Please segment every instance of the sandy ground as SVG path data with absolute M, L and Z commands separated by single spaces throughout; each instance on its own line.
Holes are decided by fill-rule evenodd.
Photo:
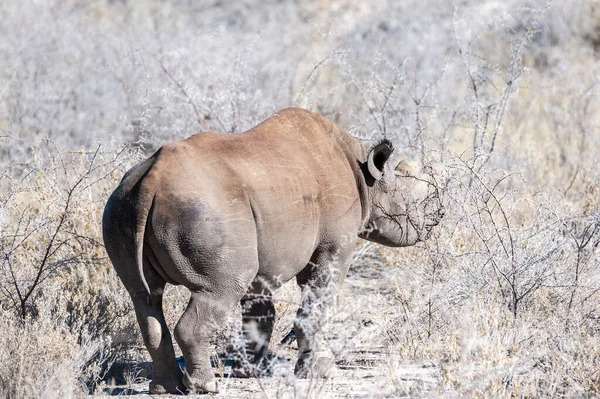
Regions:
M 228 377 L 231 369 L 227 363 L 215 368 L 220 392 L 216 394 L 197 396 L 227 398 L 361 398 L 438 396 L 441 371 L 433 364 L 405 364 L 389 343 L 389 323 L 397 318 L 399 306 L 393 295 L 398 286 L 400 272 L 379 262 L 368 262 L 363 260 L 352 268 L 340 292 L 326 330 L 323 345 L 324 350 L 335 354 L 335 364 L 327 379 L 299 380 L 292 375 L 296 354 L 294 345 L 277 352 L 280 361 L 275 365 L 273 377 L 260 379 L 241 379 Z M 279 342 L 289 329 L 296 308 L 295 304 L 299 294 L 295 286 L 286 284 L 278 293 L 278 314 L 284 314 L 275 327 L 274 342 Z M 126 385 L 114 385 L 105 387 L 95 396 L 134 396 L 138 398 L 152 397 L 148 392 L 148 380 L 138 377 L 137 382 Z M 176 395 L 161 395 L 166 398 Z

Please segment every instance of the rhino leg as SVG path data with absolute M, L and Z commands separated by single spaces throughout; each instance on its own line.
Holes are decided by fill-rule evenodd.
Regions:
M 245 293 L 241 290 L 237 293 L 230 292 L 213 287 L 214 291 L 192 291 L 188 306 L 181 317 L 175 329 L 175 338 L 181 349 L 185 360 L 186 366 L 183 377 L 183 383 L 189 389 L 190 393 L 210 393 L 219 392 L 209 356 L 210 350 L 210 340 L 215 331 L 226 323 L 227 316 Z
M 182 383 L 182 373 L 176 361 L 171 336 L 164 317 L 162 306 L 162 286 L 160 290 L 152 289 L 152 300 L 151 304 L 148 303 L 146 295 L 132 295 L 133 302 L 138 322 L 143 337 L 144 343 L 152 358 L 154 367 L 153 378 L 150 384 L 149 390 L 151 394 L 174 393 L 181 393 L 186 390 Z
M 297 378 L 322 377 L 327 375 L 333 366 L 333 360 L 326 357 L 321 357 L 316 350 L 316 333 L 323 328 L 325 308 L 334 300 L 339 285 L 343 282 L 348 270 L 351 251 L 338 248 L 329 248 L 325 250 L 317 250 L 308 265 L 296 278 L 298 284 L 302 290 L 302 300 L 294 324 L 294 328 L 298 345 L 298 358 L 295 368 L 295 374 Z
M 243 332 L 245 348 L 240 359 L 236 359 L 233 369 L 234 376 L 241 378 L 270 376 L 272 373 L 269 363 L 269 344 L 273 330 L 275 319 L 275 308 L 273 300 L 273 294 L 269 284 L 260 279 L 256 279 L 251 285 L 248 291 L 241 301 L 243 324 Z
M 144 258 L 144 272 L 150 291 L 150 300 L 143 284 L 137 273 L 132 271 L 130 265 L 135 263 L 134 255 L 116 245 L 107 247 L 116 270 L 124 285 L 127 289 L 132 299 L 137 319 L 145 345 L 153 361 L 153 379 L 150 384 L 150 393 L 154 394 L 169 393 L 180 393 L 186 389 L 182 384 L 182 373 L 176 361 L 171 335 L 165 320 L 162 305 L 163 292 L 166 282 L 150 265 L 147 258 Z
M 176 361 L 171 335 L 164 317 L 162 305 L 163 292 L 166 282 L 156 271 L 152 266 L 152 262 L 157 262 L 150 250 L 146 251 L 143 260 L 143 272 L 150 291 L 150 299 L 136 267 L 136 257 L 134 249 L 123 243 L 133 242 L 131 231 L 122 227 L 123 221 L 115 216 L 104 223 L 104 239 L 107 252 L 119 277 L 131 297 L 144 343 L 153 361 L 154 368 L 153 379 L 150 383 L 150 394 L 171 393 L 180 393 L 186 389 L 182 383 L 182 373 Z

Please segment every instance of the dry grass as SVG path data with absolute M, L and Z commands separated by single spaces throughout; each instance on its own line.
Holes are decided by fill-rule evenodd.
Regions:
M 36 3 L 24 8 L 17 0 L 0 3 L 0 135 L 0 391 L 0 397 L 75 397 L 102 390 L 104 374 L 113 361 L 147 361 L 128 296 L 111 268 L 101 244 L 100 221 L 104 203 L 126 169 L 160 145 L 202 130 L 242 132 L 282 107 L 300 105 L 325 114 L 360 137 L 387 137 L 395 142 L 399 157 L 440 160 L 450 171 L 444 222 L 429 241 L 411 249 L 393 250 L 360 243 L 349 280 L 321 332 L 322 347 L 334 354 L 339 366 L 374 367 L 378 380 L 368 392 L 374 396 L 515 397 L 592 397 L 600 395 L 600 168 L 599 21 L 600 1 L 557 1 L 385 1 L 369 8 L 344 0 L 303 3 L 239 1 L 233 4 L 202 2 L 87 2 L 73 0 Z M 290 284 L 278 294 L 275 343 L 288 333 L 300 293 Z M 319 396 L 336 386 L 315 382 L 297 391 L 294 380 L 283 376 L 272 396 Z M 187 304 L 186 290 L 169 286 L 166 296 L 168 322 L 172 327 Z M 235 342 L 240 323 L 233 321 L 215 337 L 216 355 Z M 438 373 L 420 384 L 398 372 L 414 365 L 429 365 Z M 293 348 L 279 353 L 293 357 Z

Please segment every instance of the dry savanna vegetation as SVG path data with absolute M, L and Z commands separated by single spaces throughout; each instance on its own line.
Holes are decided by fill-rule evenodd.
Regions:
M 207 130 L 234 134 L 248 129 L 283 107 L 299 106 L 319 112 L 360 138 L 389 139 L 395 144 L 397 159 L 441 162 L 450 172 L 444 196 L 446 217 L 431 239 L 412 248 L 392 249 L 360 242 L 347 281 L 321 327 L 323 349 L 335 356 L 330 379 L 300 382 L 290 377 L 295 346 L 277 347 L 289 329 L 298 297 L 295 286 L 287 284 L 278 295 L 274 350 L 282 359 L 280 373 L 263 381 L 227 379 L 227 361 L 218 356 L 239 341 L 239 322 L 234 318 L 215 338 L 214 362 L 225 395 L 280 397 L 597 397 L 600 391 L 600 1 L 415 0 L 364 2 L 345 0 L 300 2 L 243 0 L 232 2 L 205 0 L 139 1 L 79 0 L 24 2 L 0 1 L 0 397 L 75 397 L 107 394 L 147 389 L 148 361 L 129 298 L 108 261 L 101 239 L 101 216 L 105 202 L 125 171 L 165 143 Z M 187 304 L 187 291 L 169 285 L 166 296 L 167 319 L 172 327 Z

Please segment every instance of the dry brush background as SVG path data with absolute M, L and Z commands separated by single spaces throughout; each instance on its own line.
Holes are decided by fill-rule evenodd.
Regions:
M 239 0 L 108 1 L 56 0 L 22 2 L 10 0 L 0 4 L 0 397 L 75 397 L 102 393 L 110 364 L 147 361 L 130 302 L 103 250 L 100 223 L 104 203 L 126 169 L 164 144 L 199 131 L 243 132 L 284 106 L 300 106 L 322 113 L 362 139 L 386 136 L 395 143 L 399 158 L 443 162 L 451 173 L 445 200 L 447 217 L 432 239 L 413 248 L 394 250 L 361 243 L 347 285 L 342 292 L 324 335 L 336 336 L 331 343 L 339 367 L 362 347 L 377 347 L 384 362 L 368 393 L 375 396 L 592 397 L 600 395 L 600 4 L 599 0 L 509 1 L 442 0 L 357 2 L 345 0 L 299 2 Z M 293 308 L 293 286 L 281 293 L 276 339 L 286 334 Z M 436 370 L 434 380 L 416 385 L 394 372 L 410 365 L 426 365 Z M 186 291 L 170 287 L 167 301 L 169 322 L 174 323 L 186 304 Z M 216 339 L 218 353 L 234 338 L 234 321 Z M 319 395 L 319 391 L 282 390 L 272 395 Z M 134 369 L 126 377 L 131 384 L 139 377 Z

